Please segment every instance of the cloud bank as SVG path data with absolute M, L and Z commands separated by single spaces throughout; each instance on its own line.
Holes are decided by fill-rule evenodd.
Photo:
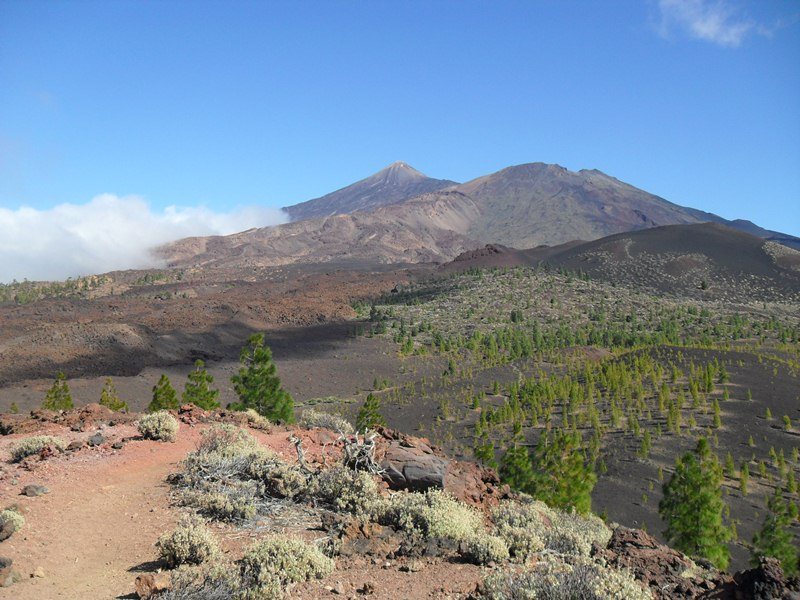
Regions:
M 675 29 L 680 29 L 697 39 L 710 42 L 721 46 L 736 47 L 740 45 L 746 36 L 753 33 L 766 34 L 765 29 L 753 21 L 740 15 L 727 3 L 722 0 L 659 0 L 660 19 L 659 32 L 666 37 Z
M 229 234 L 252 228 L 278 224 L 287 220 L 284 212 L 278 209 L 255 207 L 238 208 L 228 212 L 218 212 L 202 207 L 168 207 L 161 212 L 154 210 L 140 197 L 103 194 L 84 204 L 61 204 L 45 211 L 24 207 L 13 210 L 0 208 L 0 282 L 8 282 L 13 279 L 56 280 L 123 269 L 157 266 L 157 261 L 150 255 L 149 248 L 188 236 Z

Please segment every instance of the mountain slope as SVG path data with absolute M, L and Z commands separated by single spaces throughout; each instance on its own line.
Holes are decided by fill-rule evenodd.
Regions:
M 618 234 L 583 243 L 572 242 L 552 247 L 542 246 L 524 251 L 495 245 L 463 253 L 440 269 L 446 271 L 461 271 L 475 267 L 548 266 L 587 274 L 593 279 L 685 297 L 727 300 L 759 299 L 788 301 L 800 299 L 800 252 L 768 240 L 716 223 L 665 226 Z
M 558 165 L 533 163 L 510 167 L 460 185 L 456 189 L 469 196 L 481 207 L 482 218 L 473 224 L 470 233 L 475 238 L 519 248 L 528 248 L 543 244 L 554 245 L 577 239 L 590 240 L 604 237 L 611 234 L 669 224 L 696 223 L 705 220 L 686 209 L 595 170 L 570 171 Z
M 416 196 L 442 189 L 457 184 L 453 181 L 430 178 L 403 162 L 395 162 L 377 173 L 346 187 L 321 197 L 284 208 L 293 221 L 297 221 L 351 213 L 358 211 L 371 211 L 381 207 L 401 202 Z
M 472 200 L 456 191 L 418 197 L 408 202 L 388 206 L 373 212 L 362 212 L 294 222 L 274 227 L 255 229 L 232 235 L 185 239 L 162 247 L 156 251 L 171 266 L 212 266 L 216 267 L 267 266 L 300 263 L 363 263 L 413 263 L 445 261 L 480 243 L 467 235 L 468 226 L 478 217 L 478 210 Z

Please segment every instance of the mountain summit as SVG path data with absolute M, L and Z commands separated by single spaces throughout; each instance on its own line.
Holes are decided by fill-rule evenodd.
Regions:
M 456 182 L 431 178 L 402 161 L 397 161 L 371 176 L 324 196 L 284 208 L 293 221 L 297 221 L 351 213 L 358 211 L 369 211 L 385 206 L 402 202 L 412 197 L 442 189 L 456 184 Z

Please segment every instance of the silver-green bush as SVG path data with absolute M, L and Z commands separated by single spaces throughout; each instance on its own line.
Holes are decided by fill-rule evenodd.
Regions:
M 420 534 L 428 538 L 447 538 L 459 541 L 465 541 L 484 531 L 482 517 L 476 510 L 457 500 L 445 491 L 430 490 L 424 493 L 398 493 L 393 495 L 383 504 L 379 518 L 380 522 L 406 532 Z
M 340 416 L 311 409 L 307 409 L 302 412 L 300 419 L 300 425 L 307 428 L 311 428 L 318 427 L 328 429 L 347 435 L 353 434 L 354 430 L 352 424 Z
M 176 440 L 179 427 L 178 421 L 168 411 L 159 411 L 142 416 L 137 423 L 139 433 L 146 439 L 149 439 L 168 442 L 173 442 Z
M 343 466 L 338 466 L 320 473 L 314 478 L 312 490 L 313 495 L 331 505 L 338 511 L 351 513 L 355 515 L 369 518 L 377 513 L 383 504 L 383 500 L 378 491 L 378 487 L 372 475 L 362 471 L 355 471 Z
M 500 537 L 481 533 L 467 539 L 463 545 L 462 556 L 470 562 L 480 565 L 485 565 L 493 562 L 497 563 L 509 559 L 509 549 L 504 540 Z
M 556 556 L 546 556 L 535 564 L 530 570 L 504 572 L 491 576 L 484 581 L 482 596 L 494 600 L 652 600 L 652 594 L 637 582 L 629 572 L 609 568 L 585 558 L 573 558 L 571 564 Z
M 13 462 L 18 462 L 27 457 L 38 454 L 46 447 L 52 447 L 59 451 L 63 451 L 65 447 L 65 443 L 61 438 L 45 435 L 39 435 L 25 438 L 12 445 L 10 449 L 11 458 Z
M 0 511 L 0 524 L 4 525 L 10 522 L 12 532 L 17 532 L 25 525 L 25 519 L 18 511 L 10 508 Z
M 283 597 L 283 591 L 292 584 L 316 578 L 323 578 L 334 570 L 334 561 L 325 556 L 319 549 L 300 540 L 279 536 L 274 536 L 256 543 L 248 549 L 241 561 L 242 586 L 245 591 L 243 596 L 249 600 L 270 600 Z
M 160 558 L 171 568 L 186 564 L 198 565 L 214 557 L 219 551 L 216 540 L 200 518 L 195 516 L 187 516 L 182 519 L 174 531 L 162 535 L 156 543 Z

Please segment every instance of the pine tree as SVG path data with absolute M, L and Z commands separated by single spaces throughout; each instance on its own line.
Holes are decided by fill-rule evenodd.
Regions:
M 53 384 L 46 394 L 45 398 L 42 405 L 44 409 L 55 411 L 69 410 L 73 408 L 73 403 L 69 387 L 67 383 L 65 374 L 59 371 Z
M 774 494 L 768 500 L 768 512 L 761 529 L 753 538 L 753 562 L 756 567 L 761 556 L 773 557 L 779 560 L 785 573 L 790 576 L 799 574 L 800 552 L 794 542 L 791 530 L 792 520 L 788 503 L 784 498 L 780 487 L 776 487 Z
M 475 438 L 473 449 L 474 457 L 484 465 L 497 470 L 498 466 L 495 455 L 495 446 L 493 442 L 488 436 L 488 434 L 484 434 L 481 436 Z
M 369 393 L 364 403 L 358 413 L 356 421 L 356 429 L 359 431 L 364 431 L 368 429 L 373 429 L 378 426 L 386 426 L 386 422 L 380 411 L 380 402 L 379 398 L 371 393 Z
M 220 406 L 217 398 L 219 394 L 219 390 L 214 390 L 209 387 L 214 381 L 213 376 L 208 373 L 204 366 L 204 362 L 198 358 L 195 363 L 195 369 L 189 373 L 182 397 L 183 403 L 190 403 L 205 410 L 214 410 Z
M 264 334 L 253 334 L 248 341 L 248 345 L 243 348 L 240 355 L 241 368 L 238 373 L 230 378 L 240 401 L 229 406 L 234 410 L 242 410 L 253 409 L 269 420 L 287 423 L 294 423 L 294 403 L 292 397 L 281 386 L 270 348 L 264 344 Z
M 177 410 L 179 406 L 177 393 L 166 374 L 162 374 L 158 382 L 153 388 L 153 396 L 151 401 L 147 408 L 148 412 L 156 412 L 162 410 Z
M 560 431 L 550 436 L 542 434 L 532 456 L 533 475 L 530 486 L 524 491 L 551 506 L 564 509 L 573 507 L 580 513 L 585 514 L 591 510 L 591 493 L 597 480 L 593 467 L 586 459 L 583 453 L 580 434 Z
M 517 490 L 524 491 L 530 488 L 533 477 L 533 473 L 530 456 L 528 449 L 523 443 L 524 441 L 521 431 L 521 425 L 518 421 L 514 421 L 514 426 L 513 435 L 508 448 L 502 457 L 499 469 L 499 474 L 502 482 L 508 484 L 512 489 Z
M 119 398 L 112 380 L 109 376 L 105 381 L 103 388 L 101 392 L 100 405 L 108 408 L 113 411 L 120 411 L 129 409 L 127 403 Z
M 705 438 L 701 438 L 694 452 L 689 452 L 677 460 L 674 474 L 663 487 L 664 496 L 659 505 L 659 512 L 667 527 L 664 533 L 670 545 L 688 554 L 705 558 L 721 569 L 726 568 L 729 560 L 729 551 L 726 543 L 731 537 L 730 529 L 723 524 L 723 512 L 725 508 L 721 493 L 722 469 Z

